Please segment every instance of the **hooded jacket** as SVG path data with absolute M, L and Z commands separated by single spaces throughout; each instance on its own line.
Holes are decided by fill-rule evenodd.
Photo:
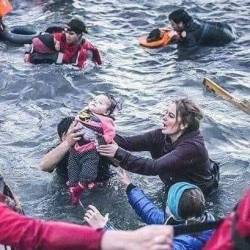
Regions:
M 149 176 L 153 175 L 154 176 L 158 175 L 165 184 L 167 188 L 176 182 L 185 181 L 189 182 L 200 187 L 204 194 L 208 194 L 214 187 L 214 177 L 212 173 L 212 169 L 207 150 L 204 143 L 204 140 L 199 130 L 186 133 L 179 137 L 176 142 L 172 143 L 170 139 L 167 135 L 162 134 L 161 129 L 157 129 L 141 135 L 126 137 L 116 136 L 114 140 L 118 143 L 119 147 L 115 155 L 115 158 L 120 161 L 120 166 L 125 169 L 131 172 Z M 153 159 L 135 155 L 125 150 L 141 152 L 142 151 L 149 151 Z

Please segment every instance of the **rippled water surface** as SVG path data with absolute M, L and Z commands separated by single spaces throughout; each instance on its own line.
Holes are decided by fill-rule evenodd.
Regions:
M 167 1 L 157 0 L 143 1 L 139 0 L 131 1 L 120 0 L 108 1 L 21 1 L 15 1 L 13 13 L 5 19 L 8 26 L 29 24 L 35 26 L 37 30 L 43 30 L 50 25 L 66 21 L 76 14 L 84 17 L 89 28 L 88 38 L 100 49 L 104 63 L 101 68 L 88 67 L 84 73 L 67 66 L 43 65 L 36 66 L 23 63 L 23 48 L 0 42 L 0 70 L 1 74 L 0 89 L 0 130 L 1 134 L 0 153 L 0 167 L 3 174 L 22 201 L 26 213 L 35 217 L 66 220 L 80 222 L 84 211 L 82 208 L 72 208 L 65 188 L 56 181 L 53 175 L 39 171 L 38 164 L 43 154 L 51 147 L 57 143 L 56 126 L 61 118 L 81 109 L 93 93 L 107 91 L 120 97 L 124 102 L 122 112 L 116 116 L 119 133 L 128 135 L 158 127 L 161 123 L 161 112 L 167 99 L 179 96 L 190 96 L 204 109 L 205 117 L 201 128 L 211 157 L 221 163 L 221 181 L 218 197 L 210 201 L 209 206 L 218 216 L 229 212 L 250 183 L 249 148 L 250 121 L 249 116 L 228 103 L 205 91 L 202 86 L 202 81 L 205 76 L 215 80 L 232 93 L 243 98 L 249 98 L 250 60 L 249 46 L 250 42 L 249 30 L 250 2 L 241 0 L 235 1 Z M 138 46 L 137 37 L 153 28 L 164 26 L 167 21 L 168 13 L 181 6 L 185 8 L 191 13 L 195 13 L 196 17 L 209 20 L 225 21 L 234 26 L 239 37 L 236 41 L 224 47 L 204 48 L 191 53 L 180 52 L 173 46 L 156 50 L 148 50 Z M 124 190 L 115 176 L 109 187 L 85 194 L 82 200 L 85 207 L 90 203 L 95 205 L 104 213 L 109 212 L 113 223 L 123 228 L 134 228 L 141 224 L 128 204 Z M 160 204 L 159 196 L 162 196 L 162 185 L 158 178 L 131 175 L 133 181 L 140 186 L 154 199 Z

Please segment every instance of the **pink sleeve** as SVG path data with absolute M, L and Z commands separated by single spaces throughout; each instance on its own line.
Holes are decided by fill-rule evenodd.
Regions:
M 32 250 L 36 249 L 47 250 L 78 250 L 82 249 L 89 250 L 100 250 L 101 246 L 101 239 L 104 232 L 95 230 L 88 227 L 66 223 L 60 222 L 46 222 L 42 220 L 34 219 L 15 213 L 2 203 L 0 203 L 0 244 L 16 247 L 20 250 Z
M 107 144 L 112 143 L 113 139 L 114 139 L 116 130 L 115 129 L 115 125 L 113 119 L 112 119 L 108 117 L 102 116 L 98 116 L 100 119 L 102 123 L 103 132 L 103 136 Z

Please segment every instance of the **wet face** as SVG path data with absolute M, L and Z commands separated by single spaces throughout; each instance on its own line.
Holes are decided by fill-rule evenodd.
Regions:
M 181 134 L 185 128 L 186 127 L 182 124 L 181 119 L 179 116 L 177 118 L 176 109 L 176 104 L 174 103 L 172 103 L 168 105 L 167 109 L 163 118 L 163 120 L 162 133 L 167 135 L 170 136 Z
M 73 31 L 67 30 L 65 31 L 66 37 L 66 43 L 69 44 L 74 44 L 78 43 L 79 39 L 80 41 L 81 35 L 78 34 Z
M 182 32 L 184 30 L 184 26 L 183 22 L 178 23 L 178 24 L 173 21 L 173 20 L 169 21 L 171 22 L 171 25 L 175 31 L 180 32 Z
M 107 115 L 109 113 L 109 109 L 111 105 L 111 102 L 107 96 L 103 95 L 98 95 L 89 103 L 88 107 L 90 111 L 94 113 L 99 114 Z

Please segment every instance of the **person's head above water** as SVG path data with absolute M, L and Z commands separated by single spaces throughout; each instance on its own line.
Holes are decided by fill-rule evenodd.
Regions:
M 68 131 L 68 130 L 70 126 L 74 120 L 74 117 L 66 117 L 62 119 L 57 126 L 57 129 L 58 135 L 61 141 L 63 141 L 63 138 Z
M 174 30 L 178 31 L 179 32 L 183 31 L 185 27 L 186 26 L 192 21 L 192 17 L 183 9 L 178 9 L 169 14 L 169 19 Z
M 187 220 L 191 218 L 197 218 L 201 216 L 204 212 L 205 210 L 205 199 L 203 194 L 201 190 L 196 186 L 192 184 L 185 182 L 178 182 L 171 186 L 168 192 L 167 201 L 167 205 L 166 209 L 172 214 L 175 219 L 180 220 Z
M 163 119 L 162 133 L 168 135 L 172 140 L 173 141 L 177 140 L 182 134 L 193 131 L 199 129 L 200 123 L 200 121 L 203 117 L 201 110 L 199 109 L 197 105 L 192 102 L 192 101 L 186 98 L 182 99 L 175 100 L 168 105 Z
M 111 116 L 116 108 L 120 108 L 118 107 L 118 103 L 112 95 L 106 94 L 101 94 L 96 96 L 89 102 L 88 107 L 88 108 L 91 112 L 102 115 L 107 115 Z
M 85 25 L 83 21 L 78 18 L 74 18 L 69 22 L 67 23 L 65 28 L 66 38 L 66 42 L 69 44 L 73 44 L 77 43 L 81 40 L 83 32 L 84 33 L 88 33 Z

